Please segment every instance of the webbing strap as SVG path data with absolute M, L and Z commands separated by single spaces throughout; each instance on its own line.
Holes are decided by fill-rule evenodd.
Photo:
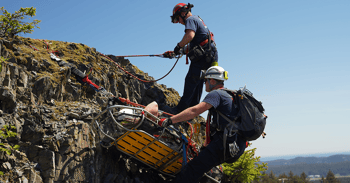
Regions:
M 238 127 L 235 123 L 237 122 L 235 120 L 231 120 L 226 116 L 219 111 L 217 109 L 216 112 L 231 124 L 231 122 L 234 126 L 234 127 L 238 128 Z
M 210 128 L 211 116 L 211 112 L 209 111 L 208 113 L 206 125 L 206 137 L 205 144 L 208 145 L 209 144 L 211 140 L 210 139 Z
M 209 47 L 208 50 L 208 54 L 212 53 L 211 52 L 211 33 L 209 30 L 208 39 L 208 44 L 209 42 L 208 47 Z
M 212 38 L 212 34 L 213 33 L 209 32 L 208 37 L 210 38 L 206 39 L 200 43 L 200 46 L 203 46 L 209 42 L 209 45 L 211 45 L 211 41 L 214 41 L 213 36 Z M 214 43 L 215 46 L 215 41 Z
M 224 154 L 224 160 L 226 160 L 226 146 L 227 136 L 233 136 L 233 133 L 238 133 L 238 131 L 237 127 L 239 127 L 235 124 L 236 122 L 234 119 L 233 121 L 228 118 L 228 117 L 224 115 L 219 111 L 216 110 L 216 112 L 226 120 L 230 123 L 227 125 L 226 126 L 224 130 L 223 138 Z
M 226 160 L 226 146 L 227 136 L 232 137 L 233 135 L 238 133 L 238 130 L 236 129 L 234 129 L 235 124 L 231 123 L 229 124 L 225 127 L 225 128 L 223 136 L 223 140 L 224 152 L 224 160 Z

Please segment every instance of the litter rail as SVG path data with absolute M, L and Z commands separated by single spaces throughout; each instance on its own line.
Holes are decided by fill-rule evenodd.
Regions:
M 119 105 L 114 105 L 108 107 L 92 119 L 95 126 L 101 133 L 101 145 L 107 148 L 115 145 L 118 150 L 138 160 L 148 166 L 158 171 L 163 174 L 173 177 L 179 172 L 184 163 L 187 163 L 186 150 L 185 145 L 187 141 L 185 137 L 176 129 L 172 127 L 168 128 L 159 127 L 157 123 L 160 119 L 141 108 Z

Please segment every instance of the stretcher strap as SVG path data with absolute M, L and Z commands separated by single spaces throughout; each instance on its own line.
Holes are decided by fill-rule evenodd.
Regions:
M 210 142 L 211 141 L 210 138 L 210 129 L 211 115 L 209 111 L 208 114 L 206 125 L 206 133 L 205 146 L 207 146 Z

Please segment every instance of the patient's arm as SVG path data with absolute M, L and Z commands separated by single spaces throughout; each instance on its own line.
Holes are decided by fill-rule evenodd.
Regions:
M 158 105 L 154 100 L 152 103 L 148 104 L 145 108 L 146 111 L 157 117 L 158 117 Z M 155 120 L 155 119 L 150 117 L 151 120 Z

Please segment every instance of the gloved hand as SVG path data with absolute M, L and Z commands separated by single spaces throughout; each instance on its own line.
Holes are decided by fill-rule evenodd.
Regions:
M 181 46 L 180 48 L 179 44 L 179 42 L 176 47 L 175 46 L 174 51 L 175 55 L 179 55 L 180 53 Z
M 158 120 L 158 125 L 164 127 L 166 127 L 172 125 L 172 120 L 169 118 L 162 118 L 162 120 L 161 118 L 159 122 Z
M 165 58 L 169 58 L 170 59 L 175 57 L 175 53 L 172 51 L 167 51 L 163 53 L 163 55 Z

